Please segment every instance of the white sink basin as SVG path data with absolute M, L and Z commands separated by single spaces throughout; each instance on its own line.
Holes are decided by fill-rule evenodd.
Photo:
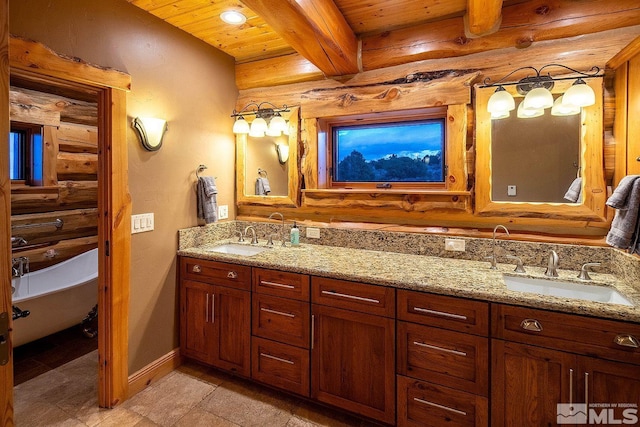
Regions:
M 210 248 L 205 249 L 205 251 L 245 256 L 251 256 L 256 255 L 268 249 L 269 248 L 254 246 L 231 243 L 226 243 L 228 244 L 224 244 Z
M 554 280 L 524 277 L 518 277 L 504 274 L 503 277 L 504 282 L 509 290 L 555 296 L 555 297 L 568 298 L 632 306 L 634 305 L 625 297 L 614 289 L 606 286 L 592 285 Z

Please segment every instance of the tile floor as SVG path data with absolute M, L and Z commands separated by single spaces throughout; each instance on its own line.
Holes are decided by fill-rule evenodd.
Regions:
M 193 363 L 187 363 L 116 408 L 111 410 L 97 408 L 97 350 L 77 359 L 25 382 L 15 387 L 15 419 L 18 427 L 55 426 L 115 426 L 119 427 L 132 426 L 222 427 L 253 426 L 312 427 L 375 426 L 370 423 L 301 400 L 221 373 Z

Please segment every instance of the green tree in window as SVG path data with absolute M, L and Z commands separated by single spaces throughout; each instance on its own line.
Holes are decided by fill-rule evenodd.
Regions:
M 420 160 L 407 157 L 399 157 L 396 155 L 391 155 L 389 158 L 381 159 L 374 162 L 374 168 L 386 170 L 385 179 L 391 181 L 425 181 L 428 173 L 428 168 L 427 164 Z
M 374 174 L 372 166 L 368 163 L 366 161 L 363 155 L 359 151 L 354 150 L 338 164 L 338 168 L 337 181 L 372 181 L 374 178 Z

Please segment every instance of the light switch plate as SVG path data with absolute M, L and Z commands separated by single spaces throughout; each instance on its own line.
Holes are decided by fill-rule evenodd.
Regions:
M 220 205 L 218 208 L 218 219 L 227 219 L 228 217 L 228 205 Z
M 146 213 L 144 214 L 137 214 L 131 216 L 131 233 L 134 234 L 143 232 L 154 231 L 154 213 Z

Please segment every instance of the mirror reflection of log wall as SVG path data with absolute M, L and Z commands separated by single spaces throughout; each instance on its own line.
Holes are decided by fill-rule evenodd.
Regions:
M 11 214 L 12 236 L 26 239 L 26 244 L 12 246 L 12 257 L 25 256 L 29 258 L 31 272 L 63 261 L 84 252 L 97 247 L 98 231 L 97 224 L 98 192 L 97 177 L 98 159 L 97 102 L 86 99 L 75 99 L 63 90 L 46 90 L 52 93 L 15 86 L 10 87 L 10 121 L 42 125 L 43 145 L 43 186 L 34 186 L 12 183 L 11 196 Z M 64 224 L 59 228 L 54 225 L 58 218 Z M 25 227 L 25 225 L 44 224 L 41 226 Z

